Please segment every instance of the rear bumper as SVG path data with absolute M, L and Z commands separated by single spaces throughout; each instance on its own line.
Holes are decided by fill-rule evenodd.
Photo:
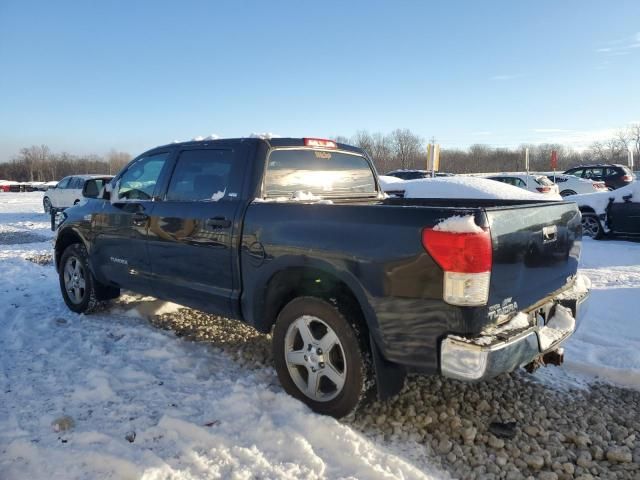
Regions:
M 491 378 L 529 363 L 546 352 L 556 350 L 565 340 L 571 336 L 586 313 L 590 282 L 584 277 L 578 276 L 571 287 L 556 295 L 549 298 L 528 312 L 529 324 L 516 328 L 510 328 L 508 324 L 479 337 L 467 338 L 454 335 L 449 335 L 442 340 L 440 351 L 440 367 L 442 375 L 451 378 L 468 381 L 479 381 Z M 548 319 L 550 312 L 558 311 L 557 304 L 566 307 L 571 313 L 572 319 L 565 315 L 562 319 L 563 328 L 553 328 L 545 324 L 537 323 L 537 311 L 546 310 Z M 552 317 L 547 323 L 558 324 Z

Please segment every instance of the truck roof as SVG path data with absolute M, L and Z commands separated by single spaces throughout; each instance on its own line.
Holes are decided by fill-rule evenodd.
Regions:
M 305 147 L 305 138 L 317 138 L 315 137 L 299 137 L 256 138 L 242 137 L 235 138 L 226 138 L 214 139 L 192 140 L 172 143 L 156 147 L 150 150 L 160 148 L 191 147 L 201 145 L 203 146 L 208 145 L 236 143 L 252 143 L 256 144 L 260 142 L 266 143 L 270 148 L 293 147 Z M 360 148 L 346 144 L 335 142 L 339 150 L 351 151 L 357 153 L 364 153 Z

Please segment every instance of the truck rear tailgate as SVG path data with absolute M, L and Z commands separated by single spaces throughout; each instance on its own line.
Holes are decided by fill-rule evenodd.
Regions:
M 504 319 L 505 315 L 526 309 L 566 285 L 568 281 L 577 271 L 581 245 L 581 223 L 580 214 L 574 203 L 567 202 L 544 203 L 532 205 L 492 208 L 485 209 L 491 232 L 493 251 L 493 264 L 491 275 L 488 306 L 490 319 Z

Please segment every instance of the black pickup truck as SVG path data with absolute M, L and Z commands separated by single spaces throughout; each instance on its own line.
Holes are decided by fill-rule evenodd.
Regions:
M 123 288 L 249 323 L 261 332 L 272 332 L 274 364 L 284 389 L 316 411 L 338 417 L 349 414 L 375 390 L 382 400 L 400 391 L 408 372 L 435 374 L 468 381 L 484 380 L 526 364 L 537 365 L 561 357 L 559 346 L 575 329 L 579 309 L 589 290 L 577 272 L 581 243 L 581 217 L 575 203 L 476 199 L 391 199 L 382 194 L 371 160 L 359 149 L 324 139 L 232 139 L 178 143 L 155 148 L 134 159 L 94 199 L 65 211 L 55 237 L 55 257 L 63 299 L 73 312 L 90 312 L 99 302 L 117 297 Z

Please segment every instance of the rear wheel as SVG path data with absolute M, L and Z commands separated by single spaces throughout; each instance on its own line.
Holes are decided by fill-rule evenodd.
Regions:
M 273 356 L 279 379 L 286 392 L 305 403 L 316 412 L 341 418 L 354 411 L 364 399 L 373 379 L 370 357 L 365 340 L 356 326 L 350 324 L 335 306 L 323 300 L 312 297 L 298 297 L 285 306 L 278 316 L 273 334 Z
M 43 200 L 43 204 L 44 212 L 46 213 L 50 213 L 52 205 L 50 200 L 48 197 L 44 197 Z
M 572 190 L 564 190 L 560 192 L 560 194 L 562 197 L 566 197 L 572 195 L 576 195 L 576 192 Z
M 583 234 L 592 238 L 597 239 L 601 239 L 604 235 L 604 231 L 601 223 L 599 219 L 596 214 L 590 213 L 582 213 L 582 224 Z

